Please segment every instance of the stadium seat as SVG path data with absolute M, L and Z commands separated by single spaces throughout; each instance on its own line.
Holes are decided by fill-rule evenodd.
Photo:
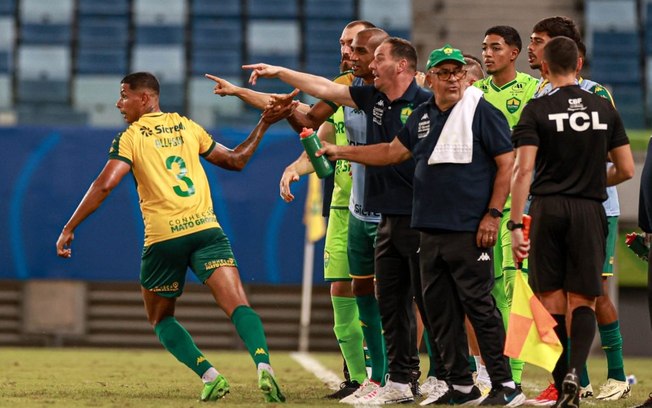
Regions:
M 191 42 L 194 50 L 220 50 L 224 49 L 228 50 L 241 49 L 243 40 L 242 31 L 242 24 L 240 20 L 232 19 L 214 19 L 195 17 L 191 23 Z
M 0 2 L 0 15 L 14 15 L 16 8 L 16 0 L 4 0 Z
M 15 46 L 15 40 L 16 36 L 15 29 L 15 22 L 13 18 L 8 16 L 0 16 L 0 50 L 9 51 L 13 51 Z
M 630 30 L 637 25 L 636 0 L 585 0 L 585 21 L 587 26 L 591 31 L 587 30 L 587 34 L 596 30 Z
M 109 1 L 105 0 L 78 0 L 78 10 L 80 15 L 101 16 L 127 16 L 130 12 L 130 0 L 113 0 Z
M 411 2 L 406 1 L 384 0 L 360 0 L 360 18 L 366 20 L 370 21 L 386 30 L 394 28 L 403 29 L 409 29 L 412 24 L 412 17 Z
M 626 84 L 640 84 L 642 78 L 640 66 L 637 62 L 627 59 L 595 58 L 590 61 L 591 79 L 605 85 Z
M 128 52 L 126 48 L 120 47 L 111 48 L 101 47 L 80 47 L 77 52 L 77 57 L 75 63 L 75 69 L 78 74 L 106 74 L 125 75 L 128 70 Z
M 36 23 L 25 23 L 20 26 L 20 39 L 23 44 L 50 44 L 54 45 L 59 44 L 69 44 L 72 39 L 72 24 L 58 24 Z
M 245 64 L 263 62 L 272 65 L 276 65 L 285 67 L 293 69 L 299 69 L 299 56 L 297 55 L 273 54 L 259 53 L 250 53 Z
M 10 75 L 0 73 L 0 110 L 10 108 L 12 104 L 13 98 L 12 84 L 12 80 Z
M 87 75 L 78 75 L 73 79 L 72 86 L 72 106 L 78 111 L 87 112 L 89 125 L 103 127 L 117 127 L 122 125 L 124 121 L 121 115 L 115 106 L 117 100 L 119 96 L 119 84 L 123 75 L 117 76 L 105 75 L 101 76 Z
M 90 16 L 80 15 L 78 19 L 78 26 L 77 43 L 79 48 L 88 47 L 122 47 L 127 48 L 129 36 L 129 22 L 126 17 L 110 16 Z
M 179 25 L 137 25 L 135 28 L 135 40 L 136 44 L 144 45 L 167 44 L 183 44 L 185 40 L 185 30 L 183 26 Z
M 355 7 L 354 0 L 305 0 L 304 7 L 306 17 L 320 19 L 330 18 L 341 19 L 350 21 L 354 19 L 355 13 Z
M 12 59 L 13 53 L 9 51 L 5 50 L 0 50 L 0 74 L 4 74 L 13 72 L 13 63 Z
M 189 115 L 192 119 L 206 128 L 209 128 L 220 123 L 215 120 L 221 117 L 238 117 L 241 113 L 243 109 L 243 103 L 239 98 L 227 97 L 222 98 L 212 93 L 213 82 L 202 77 L 194 77 L 189 80 Z M 226 77 L 227 80 L 241 87 L 243 81 L 238 77 Z
M 310 19 L 306 20 L 304 40 L 307 52 L 337 53 L 339 56 L 340 48 L 339 39 L 344 28 L 348 22 L 344 20 L 320 20 Z
M 239 18 L 241 15 L 241 0 L 220 0 L 219 2 L 214 0 L 193 0 L 191 6 L 191 15 L 194 17 L 216 17 L 220 18 L 227 17 L 235 17 Z
M 23 24 L 28 23 L 43 24 L 41 23 L 52 24 L 72 24 L 73 20 L 74 4 L 74 0 L 59 0 L 55 1 L 49 0 L 21 0 L 19 9 L 21 22 Z
M 41 103 L 68 104 L 70 97 L 70 85 L 68 80 L 52 80 L 44 79 L 38 80 L 30 79 L 18 80 L 16 99 L 19 103 Z
M 644 92 L 638 83 L 627 85 L 614 85 L 611 90 L 615 100 L 617 108 L 621 116 L 626 127 L 630 129 L 640 129 L 644 128 L 645 118 L 645 113 L 644 109 L 645 103 Z
M 134 22 L 136 26 L 143 25 L 170 25 L 181 26 L 185 24 L 186 19 L 187 5 L 187 1 L 183 0 L 134 0 L 133 7 L 133 12 Z
M 593 42 L 594 46 L 591 54 L 591 59 L 598 58 L 630 57 L 628 58 L 638 59 L 640 54 L 640 42 L 638 32 L 632 31 L 593 31 Z
M 298 16 L 298 11 L 297 0 L 247 0 L 247 11 L 250 18 L 261 18 L 268 19 L 273 18 L 296 19 Z
M 246 37 L 249 51 L 255 53 L 271 53 L 298 54 L 300 51 L 300 39 L 299 26 L 297 21 L 251 21 L 247 27 L 247 35 Z M 339 39 L 339 33 L 337 38 Z
M 217 51 L 201 50 L 196 50 L 192 52 L 191 61 L 191 73 L 194 75 L 203 75 L 206 73 L 212 73 L 219 76 L 232 76 L 239 77 L 242 73 L 242 54 L 240 50 L 221 50 Z
M 154 73 L 161 82 L 181 82 L 184 80 L 186 63 L 185 50 L 183 46 L 156 46 L 136 45 L 132 48 L 131 71 L 148 71 Z
M 182 82 L 172 82 L 160 81 L 160 106 L 162 111 L 167 112 L 176 112 L 182 115 L 186 115 L 185 104 L 185 84 Z
M 37 80 L 41 79 L 48 80 L 69 80 L 71 72 L 71 53 L 69 47 L 61 46 L 49 46 L 26 45 L 18 47 L 17 60 L 17 73 L 18 79 L 33 80 Z
M 78 126 L 87 124 L 87 117 L 86 113 L 75 110 L 67 104 L 55 103 L 29 103 L 27 104 L 18 104 L 16 108 L 19 124 L 32 126 L 37 125 L 45 126 L 70 125 Z
M 339 71 L 340 56 L 340 52 L 334 53 L 335 52 L 327 53 L 316 53 L 310 52 L 306 54 L 306 63 L 304 69 L 307 72 L 312 74 L 329 78 L 333 78 L 338 75 Z

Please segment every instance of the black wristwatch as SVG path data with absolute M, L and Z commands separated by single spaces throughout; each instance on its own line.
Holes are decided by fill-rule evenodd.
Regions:
M 510 220 L 509 220 L 506 225 L 506 227 L 509 231 L 513 231 L 517 229 L 522 229 L 524 228 L 524 224 L 522 223 L 515 223 L 514 221 Z
M 503 213 L 499 210 L 495 208 L 489 208 L 487 211 L 487 212 L 491 217 L 496 218 L 501 218 L 503 217 Z

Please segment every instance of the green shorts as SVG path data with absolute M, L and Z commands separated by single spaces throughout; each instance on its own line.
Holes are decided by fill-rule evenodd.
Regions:
M 607 219 L 608 229 L 608 233 L 606 241 L 606 245 L 605 262 L 603 266 L 603 270 L 602 277 L 608 277 L 613 276 L 613 267 L 615 250 L 618 234 L 618 216 L 608 216 Z
M 201 282 L 205 282 L 218 267 L 225 266 L 237 267 L 231 246 L 228 239 L 221 228 L 213 228 L 145 246 L 142 253 L 140 279 L 141 285 L 146 289 L 164 297 L 177 297 L 181 295 L 184 287 L 187 269 L 190 268 Z
M 370 278 L 375 276 L 375 271 L 374 267 L 375 259 L 375 243 L 376 239 L 377 223 L 365 222 L 358 219 L 354 216 L 349 217 L 348 253 L 350 276 L 353 278 Z
M 349 273 L 349 267 L 347 251 L 348 234 L 349 212 L 348 208 L 344 207 L 330 208 L 324 250 L 324 277 L 325 281 L 334 281 L 351 280 Z

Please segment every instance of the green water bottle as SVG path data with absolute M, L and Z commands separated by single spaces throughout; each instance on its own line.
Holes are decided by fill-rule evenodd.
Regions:
M 303 131 L 299 135 L 302 144 L 309 158 L 318 177 L 323 179 L 331 175 L 334 170 L 330 161 L 324 156 L 315 156 L 316 152 L 322 147 L 321 143 L 316 133 L 310 128 L 303 128 Z

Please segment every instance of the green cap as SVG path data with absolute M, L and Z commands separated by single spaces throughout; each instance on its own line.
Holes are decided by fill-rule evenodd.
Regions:
M 453 48 L 450 44 L 446 44 L 441 48 L 433 50 L 430 55 L 426 67 L 426 71 L 444 61 L 448 61 L 449 60 L 459 62 L 462 64 L 466 64 L 462 52 L 458 49 Z

